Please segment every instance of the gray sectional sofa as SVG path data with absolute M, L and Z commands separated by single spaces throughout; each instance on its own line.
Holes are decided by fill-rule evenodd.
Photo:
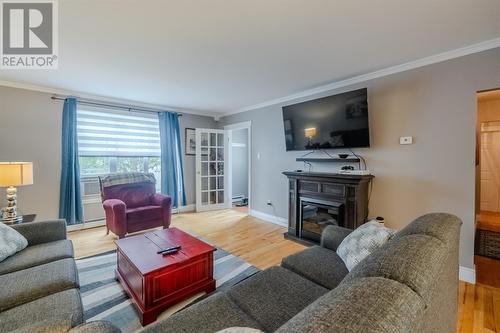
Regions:
M 334 250 L 351 230 L 330 226 L 323 233 L 321 246 L 315 246 L 283 259 L 282 265 L 264 270 L 226 291 L 216 293 L 200 302 L 181 311 L 167 319 L 155 323 L 143 329 L 141 333 L 205 332 L 210 333 L 229 327 L 251 327 L 267 332 L 288 333 L 323 332 L 327 333 L 362 332 L 398 333 L 405 332 L 430 332 L 449 333 L 456 332 L 456 325 L 458 301 L 458 252 L 461 221 L 453 215 L 436 213 L 425 215 L 415 220 L 349 272 Z
M 419 217 L 349 272 L 334 250 L 351 231 L 340 227 L 328 227 L 322 235 L 321 246 L 315 246 L 283 259 L 281 266 L 270 268 L 260 272 L 227 290 L 218 292 L 164 320 L 159 321 L 143 329 L 140 333 L 201 332 L 212 333 L 228 327 L 251 327 L 267 332 L 287 333 L 318 332 L 332 333 L 355 332 L 395 333 L 406 332 L 431 332 L 450 333 L 456 331 L 458 296 L 458 252 L 461 221 L 453 215 L 438 213 Z M 82 310 L 71 244 L 66 240 L 64 223 L 53 221 L 30 227 L 15 227 L 29 239 L 30 247 L 0 264 L 0 331 L 4 332 L 31 324 L 24 332 L 37 332 L 36 323 L 48 318 L 54 327 L 50 332 L 91 333 L 98 332 L 115 333 L 120 331 L 107 322 L 93 322 L 69 329 L 82 321 Z
M 66 224 L 64 220 L 49 221 L 20 224 L 12 226 L 28 240 L 28 247 L 0 263 L 0 332 L 6 332 L 23 329 L 30 331 L 29 325 L 37 325 L 48 321 L 59 327 L 65 326 L 70 328 L 83 322 L 81 298 L 78 289 L 78 275 L 74 260 L 72 243 L 66 239 Z

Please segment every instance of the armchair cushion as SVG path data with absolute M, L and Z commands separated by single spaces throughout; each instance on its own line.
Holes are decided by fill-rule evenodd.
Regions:
M 163 208 L 160 206 L 142 206 L 144 207 L 139 207 L 128 209 L 127 208 L 126 213 L 127 223 L 135 223 L 142 222 L 147 220 L 151 220 L 162 219 Z
M 118 199 L 122 201 L 126 204 L 127 208 L 133 208 L 143 206 L 151 205 L 151 200 L 156 191 L 155 184 L 149 183 L 136 183 L 132 184 L 128 184 L 116 185 L 108 187 L 103 188 L 103 199 Z

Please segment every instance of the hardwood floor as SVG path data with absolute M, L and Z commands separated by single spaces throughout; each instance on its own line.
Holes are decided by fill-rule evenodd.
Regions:
M 474 260 L 476 271 L 476 281 L 482 284 L 498 288 L 500 288 L 500 260 L 477 255 L 476 254 Z M 481 211 L 476 217 L 476 228 L 489 231 L 491 232 L 500 233 L 500 213 L 496 212 L 491 212 Z
M 481 213 L 476 215 L 476 228 L 495 232 L 500 232 L 500 213 L 496 212 L 492 212 L 483 211 L 479 212 Z
M 282 258 L 306 248 L 304 246 L 282 238 L 286 229 L 277 225 L 261 221 L 248 215 L 240 210 L 223 210 L 218 211 L 199 213 L 187 213 L 172 215 L 172 226 L 177 227 L 185 231 L 203 237 L 214 245 L 243 258 L 244 260 L 261 269 L 280 264 Z M 112 234 L 106 235 L 104 226 L 81 231 L 69 232 L 69 237 L 74 243 L 76 257 L 81 258 L 116 249 L 114 241 L 118 238 Z
M 173 216 L 172 225 L 186 231 L 203 237 L 214 245 L 241 257 L 258 268 L 263 269 L 280 263 L 282 258 L 305 248 L 301 245 L 283 238 L 285 228 L 261 221 L 255 218 L 248 216 L 243 212 L 235 210 L 214 211 L 216 212 L 194 213 L 186 213 Z M 474 285 L 460 281 L 459 296 L 459 313 L 457 325 L 457 333 L 490 333 L 495 332 L 500 333 L 500 289 L 494 288 L 479 284 Z M 74 242 L 76 257 L 84 257 L 108 251 L 115 249 L 114 241 L 117 237 L 105 234 L 105 227 L 101 227 L 82 231 L 69 232 L 69 238 Z

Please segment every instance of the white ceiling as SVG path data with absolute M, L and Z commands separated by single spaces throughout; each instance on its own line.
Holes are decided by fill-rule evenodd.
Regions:
M 147 0 L 59 0 L 60 51 L 59 70 L 0 70 L 0 80 L 33 84 L 72 91 L 195 110 L 209 114 L 229 112 L 329 83 L 488 40 L 500 37 L 500 0 L 287 0 Z

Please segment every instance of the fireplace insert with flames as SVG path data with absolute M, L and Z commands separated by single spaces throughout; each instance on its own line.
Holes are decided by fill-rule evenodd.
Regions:
M 309 198 L 302 198 L 301 200 L 300 221 L 301 219 L 300 228 L 300 237 L 316 242 L 320 242 L 322 231 L 329 225 L 333 225 L 344 226 L 344 204 L 335 202 L 326 202 L 321 200 Z

